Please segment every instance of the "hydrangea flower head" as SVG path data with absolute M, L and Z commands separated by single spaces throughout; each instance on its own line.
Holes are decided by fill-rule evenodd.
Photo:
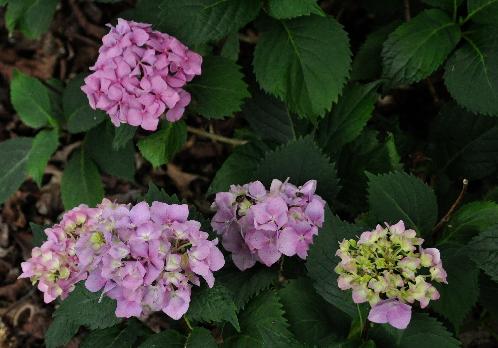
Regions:
M 152 30 L 151 25 L 118 19 L 118 25 L 110 27 L 110 32 L 103 37 L 96 64 L 90 69 L 94 72 L 87 77 L 81 89 L 85 92 L 93 109 L 100 109 L 107 112 L 115 126 L 125 123 L 135 126 L 140 126 L 147 130 L 156 130 L 162 113 L 166 113 L 166 119 L 172 122 L 179 121 L 191 99 L 190 94 L 182 88 L 197 75 L 201 74 L 202 57 L 189 49 L 177 39 L 167 34 Z
M 86 216 L 75 209 L 67 213 L 61 224 L 56 225 L 58 238 L 55 244 L 52 240 L 52 229 L 46 229 L 49 238 L 41 247 L 33 249 L 32 258 L 23 264 L 23 273 L 20 277 L 30 277 L 45 294 L 45 301 L 50 302 L 58 296 L 65 297 L 73 289 L 76 282 L 84 279 L 86 288 L 93 292 L 99 291 L 117 301 L 116 317 L 138 317 L 161 310 L 174 319 L 180 319 L 188 310 L 192 285 L 199 286 L 202 277 L 211 288 L 214 284 L 213 273 L 224 266 L 224 256 L 217 247 L 217 240 L 210 241 L 206 232 L 201 231 L 199 222 L 188 219 L 188 206 L 155 202 L 150 206 L 145 201 L 134 205 L 117 204 L 105 199 L 95 210 L 83 207 L 77 209 L 90 209 Z M 69 232 L 61 233 L 62 226 L 68 226 Z
M 402 220 L 395 225 L 383 227 L 378 225 L 375 230 L 363 232 L 358 241 L 353 239 L 346 239 L 341 242 L 335 255 L 342 259 L 335 269 L 338 274 L 338 287 L 342 290 L 352 289 L 352 298 L 355 303 L 369 302 L 372 308 L 367 319 L 376 323 L 388 323 L 399 329 L 406 328 L 411 318 L 411 304 L 418 301 L 422 309 L 428 305 L 430 300 L 439 300 L 439 292 L 430 282 L 447 283 L 446 274 L 441 261 L 439 250 L 434 248 L 422 249 L 423 239 L 417 237 L 414 230 L 406 229 Z
M 232 253 L 232 260 L 241 271 L 250 268 L 257 262 L 270 266 L 278 261 L 283 255 L 290 256 L 298 255 L 301 259 L 306 259 L 309 247 L 313 242 L 313 238 L 318 232 L 324 221 L 324 200 L 315 194 L 316 186 L 316 181 L 312 180 L 300 187 L 275 179 L 272 183 L 269 192 L 261 182 L 257 181 L 241 186 L 233 185 L 228 192 L 217 193 L 213 207 L 217 211 L 212 220 L 212 227 L 221 237 L 224 248 Z

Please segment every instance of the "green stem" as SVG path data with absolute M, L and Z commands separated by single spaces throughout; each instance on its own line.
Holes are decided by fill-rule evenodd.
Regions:
M 360 337 L 364 336 L 363 335 L 364 328 L 364 324 L 361 311 L 359 306 L 357 303 L 357 309 L 360 320 L 360 328 L 361 330 Z
M 185 314 L 184 317 L 183 317 L 186 324 L 190 331 L 193 331 L 193 328 L 187 316 Z

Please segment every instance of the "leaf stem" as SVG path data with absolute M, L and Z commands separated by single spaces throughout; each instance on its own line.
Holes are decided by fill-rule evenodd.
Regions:
M 360 337 L 364 336 L 363 335 L 364 329 L 364 324 L 361 311 L 358 303 L 356 306 L 360 321 L 360 328 L 361 332 L 360 333 Z
M 457 198 L 448 211 L 433 229 L 432 231 L 434 239 L 436 235 L 444 226 L 450 219 L 455 210 L 459 207 L 464 197 L 468 187 L 469 182 L 468 179 L 463 179 L 462 184 L 462 188 Z
M 183 318 L 186 324 L 190 331 L 193 331 L 193 328 L 187 316 L 185 315 L 184 314 Z
M 208 132 L 202 129 L 195 128 L 190 126 L 187 126 L 187 131 L 193 134 L 219 142 L 229 144 L 235 146 L 243 145 L 248 143 L 248 141 L 246 140 L 230 138 L 226 137 L 213 133 Z

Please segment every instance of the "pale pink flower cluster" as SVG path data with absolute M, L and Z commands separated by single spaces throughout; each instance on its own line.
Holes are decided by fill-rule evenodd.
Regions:
M 430 300 L 439 300 L 440 294 L 430 282 L 447 283 L 447 275 L 443 267 L 439 250 L 435 248 L 422 248 L 423 239 L 417 237 L 414 230 L 406 229 L 403 220 L 394 225 L 383 227 L 378 224 L 375 230 L 363 232 L 358 241 L 351 239 L 342 241 L 336 255 L 342 259 L 335 269 L 338 274 L 338 287 L 343 290 L 352 289 L 352 296 L 355 303 L 369 302 L 372 307 L 368 317 L 370 321 L 377 323 L 388 323 L 399 329 L 407 328 L 411 318 L 411 304 L 418 300 L 421 308 L 426 308 Z
M 110 26 L 111 30 L 102 40 L 103 44 L 99 50 L 99 55 L 95 65 L 89 69 L 95 71 L 85 79 L 85 85 L 81 87 L 88 97 L 90 105 L 93 109 L 100 109 L 107 112 L 115 126 L 125 123 L 153 131 L 157 129 L 160 117 L 165 111 L 167 120 L 174 122 L 180 119 L 191 99 L 190 94 L 182 88 L 197 75 L 201 74 L 202 57 L 189 49 L 177 39 L 169 35 L 150 29 L 152 25 L 119 19 L 116 27 Z
M 116 317 L 137 317 L 161 310 L 174 319 L 179 319 L 188 311 L 192 285 L 200 285 L 201 276 L 211 288 L 214 283 L 213 273 L 224 266 L 224 257 L 216 245 L 218 240 L 208 241 L 208 233 L 200 231 L 201 223 L 188 219 L 188 206 L 153 202 L 150 207 L 145 201 L 133 206 L 113 203 L 106 199 L 96 209 L 80 208 L 90 211 L 90 218 L 77 220 L 76 232 L 66 233 L 63 229 L 66 239 L 71 239 L 70 249 L 65 249 L 61 244 L 59 252 L 63 257 L 72 257 L 67 271 L 56 268 L 54 277 L 49 278 L 49 288 L 58 287 L 65 289 L 60 282 L 62 275 L 72 282 L 65 292 L 57 291 L 45 298 L 47 303 L 59 295 L 67 295 L 72 289 L 77 281 L 84 279 L 87 289 L 94 292 L 99 291 L 117 301 Z M 32 258 L 22 265 L 24 273 L 20 277 L 29 277 L 35 282 L 39 280 L 46 282 L 45 269 L 55 268 L 42 257 L 40 259 L 34 249 Z M 50 249 L 50 239 L 41 248 Z M 39 286 L 40 290 L 45 291 L 46 286 Z
M 234 263 L 241 271 L 254 266 L 257 261 L 269 266 L 277 262 L 283 255 L 289 256 L 298 255 L 301 259 L 306 259 L 308 250 L 324 221 L 324 200 L 315 194 L 316 186 L 316 181 L 312 180 L 299 187 L 274 179 L 268 192 L 262 183 L 257 181 L 242 186 L 232 185 L 229 191 L 217 193 L 213 207 L 217 211 L 212 220 L 212 227 L 222 238 L 222 243 L 225 249 L 232 253 L 232 259 Z

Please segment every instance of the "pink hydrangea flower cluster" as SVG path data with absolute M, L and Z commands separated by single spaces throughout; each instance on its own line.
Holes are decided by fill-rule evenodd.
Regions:
M 289 256 L 298 255 L 301 259 L 306 259 L 308 250 L 324 221 L 324 211 L 325 201 L 315 193 L 317 182 L 313 180 L 309 181 L 300 187 L 274 179 L 268 192 L 261 182 L 257 181 L 241 186 L 232 185 L 229 192 L 217 193 L 213 207 L 217 211 L 212 220 L 212 227 L 221 237 L 224 248 L 231 253 L 233 262 L 241 271 L 254 266 L 257 260 L 269 267 L 276 262 L 284 255 Z
M 406 329 L 411 319 L 411 304 L 418 300 L 422 309 L 428 306 L 430 300 L 437 300 L 440 296 L 439 291 L 429 282 L 447 283 L 447 275 L 443 267 L 439 250 L 435 248 L 422 248 L 423 239 L 417 237 L 414 230 L 406 229 L 403 220 L 394 225 L 383 227 L 378 224 L 375 230 L 363 232 L 358 241 L 351 239 L 342 241 L 335 255 L 342 259 L 335 269 L 338 274 L 338 287 L 343 290 L 352 289 L 352 296 L 355 303 L 369 302 L 372 308 L 367 319 L 376 323 L 387 323 L 399 329 Z
M 65 260 L 59 264 L 72 266 L 54 266 L 52 261 L 38 256 L 39 252 L 34 249 L 32 258 L 22 265 L 24 273 L 20 277 L 29 277 L 35 282 L 49 277 L 50 288 L 55 287 L 56 291 L 45 297 L 47 303 L 60 294 L 65 295 L 71 291 L 77 281 L 85 279 L 85 287 L 92 292 L 99 291 L 117 301 L 116 317 L 138 317 L 161 310 L 174 319 L 179 319 L 188 311 L 192 285 L 199 286 L 201 276 L 211 288 L 214 283 L 213 273 L 224 266 L 224 256 L 217 247 L 217 240 L 209 241 L 207 233 L 201 231 L 199 222 L 188 219 L 189 210 L 187 205 L 170 205 L 154 201 L 150 207 L 145 201 L 133 206 L 113 203 L 105 199 L 96 209 L 80 208 L 91 212 L 86 220 L 77 220 L 76 231 L 64 238 L 71 239 L 70 248 L 64 248 L 61 244 L 59 253 Z M 41 248 L 50 250 L 52 244 L 49 239 Z M 59 281 L 64 278 L 71 282 L 69 288 Z M 39 286 L 40 290 L 45 292 L 46 286 Z M 44 273 L 47 269 L 51 271 L 48 276 Z
M 117 27 L 110 26 L 110 32 L 103 37 L 96 64 L 89 69 L 95 71 L 85 79 L 85 84 L 81 88 L 86 94 L 93 109 L 100 109 L 107 112 L 115 126 L 125 123 L 135 126 L 140 126 L 144 129 L 153 131 L 157 129 L 160 117 L 166 110 L 166 119 L 172 122 L 179 121 L 191 99 L 190 94 L 182 88 L 197 75 L 201 74 L 202 57 L 189 49 L 177 39 L 164 33 L 152 30 L 151 25 L 118 19 Z

